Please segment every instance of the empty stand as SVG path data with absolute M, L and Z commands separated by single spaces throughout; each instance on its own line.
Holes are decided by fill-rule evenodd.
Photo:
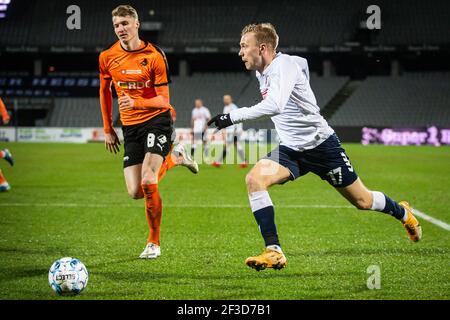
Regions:
M 98 98 L 55 98 L 55 106 L 51 115 L 48 125 L 56 127 L 102 127 L 102 119 L 99 102 Z M 113 119 L 118 116 L 117 102 L 114 102 L 113 113 Z
M 218 0 L 194 0 L 182 2 L 177 0 L 156 0 L 134 4 L 143 22 L 157 21 L 162 23 L 162 28 L 157 39 L 148 39 L 164 46 L 177 46 L 220 45 L 237 47 L 242 27 L 252 22 L 270 22 L 275 25 L 280 36 L 280 47 L 295 46 L 314 46 L 342 44 L 352 40 L 361 22 L 368 18 L 366 9 L 372 2 L 368 0 L 349 0 L 338 2 L 332 0 L 300 1 L 281 0 L 270 2 L 229 0 L 225 2 Z M 54 1 L 44 1 L 31 0 L 24 3 L 12 2 L 11 9 L 7 18 L 0 20 L 0 45 L 59 46 L 105 47 L 116 40 L 111 24 L 111 10 L 123 2 L 111 0 L 90 1 L 80 0 L 75 3 L 81 8 L 81 30 L 67 30 L 66 23 L 68 16 L 65 9 L 74 2 L 68 0 Z M 375 3 L 381 7 L 382 28 L 373 39 L 374 44 L 448 44 L 450 40 L 450 7 L 447 0 L 415 1 L 400 0 L 394 1 L 380 0 Z M 155 15 L 149 15 L 150 10 Z
M 432 125 L 450 127 L 450 73 L 418 73 L 416 74 L 406 74 L 401 77 L 368 77 L 334 115 L 330 120 L 330 124 L 336 126 L 379 126 L 408 127 Z

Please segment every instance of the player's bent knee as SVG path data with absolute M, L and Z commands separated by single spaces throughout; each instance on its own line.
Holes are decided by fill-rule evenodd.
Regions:
M 144 196 L 141 188 L 132 188 L 134 189 L 129 189 L 128 192 L 129 196 L 133 199 L 137 200 L 138 199 L 142 199 Z
M 252 171 L 250 171 L 246 176 L 245 181 L 249 192 L 258 191 L 264 189 L 265 189 L 266 186 L 265 186 L 263 177 L 256 173 Z
M 251 171 L 246 175 L 245 180 L 245 182 L 248 187 L 252 185 L 257 181 L 254 180 L 256 180 L 254 176 Z
M 355 200 L 354 203 L 353 203 L 355 207 L 360 210 L 370 210 L 372 206 L 372 202 L 367 199 L 362 198 Z
M 153 171 L 149 170 L 149 171 L 144 172 L 141 180 L 141 184 L 146 185 L 150 184 L 154 184 L 158 183 L 158 177 Z

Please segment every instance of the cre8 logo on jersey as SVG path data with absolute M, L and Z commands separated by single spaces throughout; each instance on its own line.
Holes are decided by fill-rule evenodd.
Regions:
M 148 80 L 144 82 L 138 81 L 118 81 L 117 84 L 121 89 L 125 89 L 132 90 L 147 88 L 151 88 L 153 87 L 152 82 L 151 80 Z

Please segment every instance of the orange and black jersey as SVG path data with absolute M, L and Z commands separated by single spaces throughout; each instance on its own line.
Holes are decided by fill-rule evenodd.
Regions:
M 105 131 L 108 132 L 112 122 L 112 102 L 111 97 L 105 97 L 105 90 L 110 90 L 110 85 L 112 80 L 118 96 L 126 94 L 135 100 L 135 105 L 145 105 L 144 99 L 156 98 L 158 87 L 166 86 L 170 83 L 170 79 L 167 60 L 162 50 L 156 46 L 148 42 L 141 40 L 141 45 L 139 49 L 131 51 L 125 50 L 121 45 L 120 41 L 115 42 L 113 45 L 101 53 L 99 57 L 100 81 L 100 99 L 104 122 Z M 146 106 L 142 108 L 120 110 L 120 116 L 123 125 L 131 125 L 141 123 L 169 110 L 174 110 L 168 102 L 165 106 L 153 107 Z

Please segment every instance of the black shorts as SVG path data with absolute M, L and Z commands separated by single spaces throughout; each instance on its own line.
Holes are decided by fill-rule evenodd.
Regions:
M 269 153 L 265 158 L 276 162 L 289 170 L 291 174 L 290 180 L 294 180 L 310 172 L 314 173 L 323 179 L 328 181 L 332 186 L 341 188 L 352 184 L 358 177 L 336 134 L 332 134 L 329 138 L 313 149 L 302 151 L 296 151 L 281 145 Z
M 169 110 L 143 123 L 132 125 L 122 127 L 124 139 L 124 155 L 123 168 L 142 163 L 146 153 L 158 154 L 165 158 L 170 151 L 174 136 L 173 121 Z

